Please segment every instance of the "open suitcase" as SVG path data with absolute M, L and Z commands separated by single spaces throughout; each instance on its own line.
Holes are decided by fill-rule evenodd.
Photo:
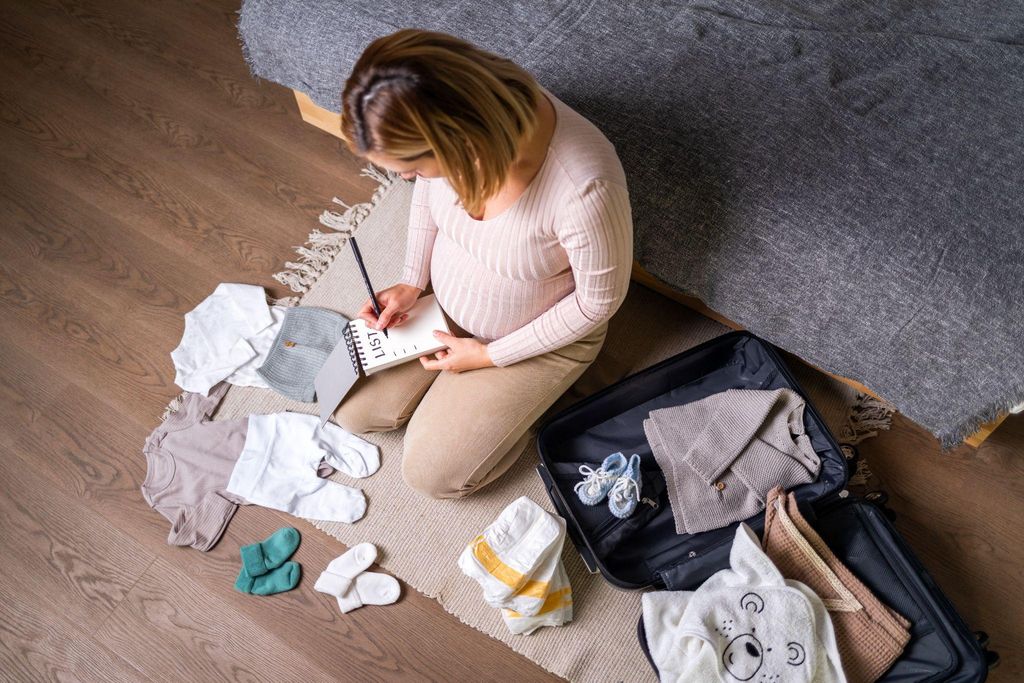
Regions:
M 748 332 L 733 332 L 711 340 L 627 378 L 578 403 L 545 422 L 538 434 L 539 471 L 555 508 L 566 521 L 568 534 L 591 572 L 599 571 L 612 585 L 625 589 L 693 590 L 709 576 L 728 565 L 728 557 L 737 524 L 695 535 L 677 535 L 663 477 L 649 447 L 641 424 L 651 410 L 692 402 L 731 388 L 762 389 L 789 388 L 805 395 L 774 347 Z M 879 504 L 850 496 L 845 489 L 848 475 L 845 455 L 809 401 L 804 414 L 805 429 L 822 463 L 818 480 L 792 489 L 805 516 L 846 566 L 887 604 L 912 621 L 911 640 L 901 657 L 881 680 L 890 683 L 937 681 L 983 681 L 999 657 L 984 650 L 984 638 L 973 635 L 890 523 Z M 576 497 L 573 487 L 580 479 L 579 464 L 597 465 L 609 452 L 640 453 L 643 483 L 642 500 L 633 516 L 620 521 L 603 506 L 586 507 Z M 764 512 L 745 521 L 759 536 L 763 530 Z M 641 622 L 640 641 L 646 651 Z

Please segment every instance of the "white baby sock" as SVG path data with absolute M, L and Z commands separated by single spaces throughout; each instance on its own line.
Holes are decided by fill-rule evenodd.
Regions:
M 315 590 L 340 597 L 350 589 L 356 576 L 368 569 L 377 558 L 377 550 L 372 543 L 360 543 L 350 549 L 345 553 L 331 561 L 319 578 L 314 586 Z
M 315 590 L 335 596 L 342 613 L 346 613 L 364 605 L 384 605 L 396 602 L 401 592 L 399 582 L 392 577 L 384 574 L 364 571 L 377 559 L 377 550 L 372 543 L 362 543 L 353 547 L 345 553 L 331 561 L 314 585 Z
M 393 577 L 385 574 L 373 572 L 364 572 L 355 577 L 349 590 L 337 598 L 338 605 L 342 613 L 347 613 L 364 605 L 385 605 L 394 603 L 398 600 L 401 590 L 398 581 Z

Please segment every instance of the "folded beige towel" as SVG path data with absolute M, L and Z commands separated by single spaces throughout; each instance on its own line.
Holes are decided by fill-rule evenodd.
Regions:
M 910 622 L 879 601 L 870 590 L 846 568 L 801 515 L 794 497 L 777 488 L 768 495 L 763 548 L 784 577 L 805 583 L 821 597 L 832 619 L 843 669 L 850 683 L 873 683 L 889 669 L 908 643 Z

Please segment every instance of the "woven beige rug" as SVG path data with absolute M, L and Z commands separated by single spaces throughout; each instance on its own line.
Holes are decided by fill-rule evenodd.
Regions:
M 500 640 L 549 671 L 573 681 L 635 681 L 656 680 L 636 641 L 636 626 L 640 611 L 640 593 L 616 590 L 597 575 L 589 574 L 569 542 L 563 552 L 573 591 L 575 620 L 564 628 L 544 628 L 530 636 L 510 636 L 497 611 L 484 604 L 478 585 L 459 571 L 455 560 L 466 544 L 516 498 L 525 494 L 548 510 L 552 508 L 535 468 L 539 458 L 532 446 L 506 475 L 474 496 L 456 501 L 435 501 L 417 495 L 405 486 L 400 475 L 403 430 L 366 436 L 381 448 L 382 467 L 375 476 L 354 482 L 336 474 L 337 481 L 361 487 L 369 500 L 366 516 L 356 524 L 316 523 L 319 528 L 349 546 L 368 540 L 381 550 L 380 564 L 419 591 L 439 601 L 444 608 L 465 623 Z M 371 202 L 324 215 L 321 222 L 342 232 L 313 232 L 310 245 L 299 249 L 301 260 L 276 277 L 302 293 L 301 304 L 329 308 L 351 317 L 365 299 L 366 293 L 348 249 L 341 250 L 346 234 L 357 229 L 367 268 L 379 288 L 398 281 L 412 184 L 367 171 L 382 184 Z M 624 307 L 614 316 L 602 355 L 563 400 L 562 406 L 622 377 L 727 331 L 723 326 L 634 283 Z M 847 417 L 856 399 L 852 390 L 801 364 L 793 367 L 813 403 L 819 408 L 835 434 L 851 440 L 865 435 L 852 433 Z M 231 387 L 215 419 L 288 410 L 316 413 L 316 405 L 291 402 L 268 390 Z

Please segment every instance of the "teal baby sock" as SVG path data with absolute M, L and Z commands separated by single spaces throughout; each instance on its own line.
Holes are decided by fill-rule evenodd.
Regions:
M 251 577 L 258 577 L 282 565 L 296 550 L 300 542 L 300 534 L 295 528 L 287 527 L 278 530 L 267 539 L 261 542 L 243 546 L 240 551 L 243 567 L 243 571 Z
M 289 561 L 276 568 L 256 577 L 249 575 L 243 567 L 235 583 L 235 589 L 243 593 L 258 595 L 269 595 L 288 591 L 296 587 L 301 577 L 301 566 L 295 562 Z

